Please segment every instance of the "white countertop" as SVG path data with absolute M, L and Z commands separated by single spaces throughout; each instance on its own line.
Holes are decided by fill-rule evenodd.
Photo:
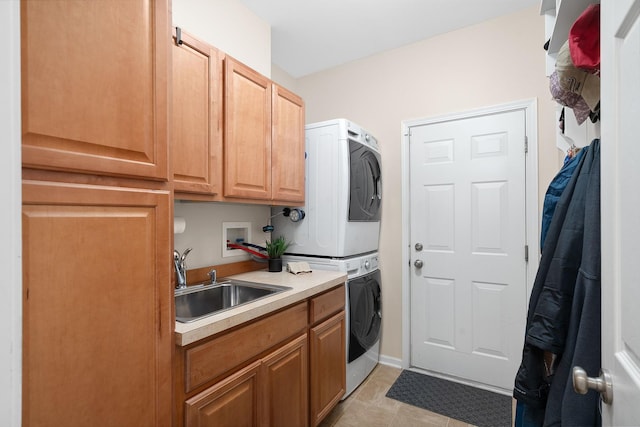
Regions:
M 231 309 L 213 315 L 190 323 L 175 322 L 175 333 L 176 345 L 184 346 L 243 323 L 252 320 L 276 310 L 294 304 L 345 282 L 347 278 L 346 273 L 333 271 L 316 270 L 312 272 L 295 275 L 285 271 L 277 273 L 261 270 L 234 275 L 227 278 L 251 282 L 291 287 L 292 289 Z

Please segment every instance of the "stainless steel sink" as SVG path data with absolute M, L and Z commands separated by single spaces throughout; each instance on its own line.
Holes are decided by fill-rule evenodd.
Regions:
M 176 321 L 183 323 L 187 323 L 251 302 L 291 289 L 290 287 L 235 281 L 227 281 L 213 284 L 191 286 L 186 289 L 175 290 Z

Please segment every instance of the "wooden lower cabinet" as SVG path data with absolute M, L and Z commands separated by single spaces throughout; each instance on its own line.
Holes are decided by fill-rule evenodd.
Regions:
M 311 426 L 317 426 L 322 421 L 341 399 L 346 390 L 346 368 L 345 313 L 341 312 L 310 329 L 309 337 L 310 343 L 310 386 L 310 410 Z
M 173 344 L 172 296 L 169 246 L 170 228 L 170 192 L 164 191 L 58 182 L 24 180 L 22 189 L 23 259 L 23 426 L 169 426 L 171 421 L 171 359 Z
M 247 427 L 256 426 L 260 424 L 259 397 L 259 382 L 260 362 L 256 362 L 228 377 L 199 394 L 186 401 L 185 406 L 185 426 L 190 427 Z
M 233 329 L 184 347 L 177 347 L 175 368 L 176 386 L 175 390 L 176 398 L 175 425 L 179 427 L 228 426 L 277 427 L 306 427 L 319 424 L 339 401 L 345 392 L 346 374 L 344 288 L 345 284 Z
M 308 354 L 307 333 L 279 349 L 263 360 L 262 366 L 263 394 L 264 411 L 261 425 L 267 427 L 308 426 Z
M 185 406 L 185 427 L 226 426 L 295 427 L 308 425 L 308 377 L 307 373 L 308 359 L 307 333 L 305 333 L 263 358 L 227 377 L 186 401 Z

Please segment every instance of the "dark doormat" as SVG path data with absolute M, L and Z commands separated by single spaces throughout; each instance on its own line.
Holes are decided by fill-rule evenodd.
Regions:
M 481 427 L 507 427 L 511 426 L 512 397 L 508 396 L 418 373 L 407 370 L 403 370 L 398 378 L 387 393 L 387 397 L 415 406 L 461 421 Z

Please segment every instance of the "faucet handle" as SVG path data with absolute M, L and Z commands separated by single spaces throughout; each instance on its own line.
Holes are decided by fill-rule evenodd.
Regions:
M 208 272 L 208 274 L 210 278 L 210 282 L 211 284 L 215 284 L 217 280 L 217 271 L 214 269 L 212 269 L 212 270 Z
M 187 255 L 192 251 L 192 248 L 187 248 L 184 252 L 180 258 L 180 262 L 183 263 L 186 259 Z

